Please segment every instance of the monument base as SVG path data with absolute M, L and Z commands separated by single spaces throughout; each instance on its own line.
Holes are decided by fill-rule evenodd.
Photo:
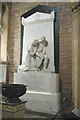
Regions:
M 30 71 L 32 72 L 28 71 L 30 72 L 15 73 L 14 76 L 14 83 L 19 84 L 19 83 L 24 84 L 28 85 L 27 86 L 27 89 L 26 94 L 21 97 L 22 100 L 27 100 L 27 104 L 26 109 L 29 110 L 33 111 L 46 113 L 55 114 L 60 110 L 61 97 L 60 90 L 60 83 L 59 74 L 54 73 L 38 72 Z
M 2 104 L 2 118 L 24 118 L 25 112 L 25 105 L 26 101 L 18 103 L 8 103 L 4 102 L 0 103 L 1 106 Z

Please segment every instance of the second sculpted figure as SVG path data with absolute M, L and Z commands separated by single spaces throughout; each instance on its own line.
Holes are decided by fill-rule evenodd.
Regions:
M 40 65 L 39 68 L 41 70 L 46 70 L 48 67 L 50 61 L 48 57 L 47 56 L 46 52 L 46 48 L 48 45 L 48 41 L 47 41 L 45 36 L 43 36 L 38 40 L 39 42 L 39 46 L 37 50 L 37 53 L 41 55 L 40 59 L 42 60 Z
M 24 71 L 35 70 L 37 71 L 42 70 L 47 70 L 49 63 L 50 60 L 49 59 L 46 54 L 46 48 L 48 45 L 48 41 L 47 41 L 45 36 L 43 36 L 38 40 L 39 39 L 33 40 L 34 41 L 30 44 L 29 45 L 27 48 L 27 51 L 24 62 L 18 67 L 18 72 Z M 37 67 L 36 63 L 36 59 L 39 58 L 37 59 L 41 61 L 39 65 Z M 32 59 L 33 57 L 34 63 L 33 68 L 32 66 L 32 62 L 31 64 Z

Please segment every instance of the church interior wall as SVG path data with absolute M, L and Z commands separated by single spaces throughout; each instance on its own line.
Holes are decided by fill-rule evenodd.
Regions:
M 8 44 L 8 54 L 10 59 L 8 59 L 7 76 L 7 82 L 12 83 L 13 83 L 14 72 L 17 72 L 17 67 L 19 66 L 20 62 L 20 51 L 21 33 L 21 18 L 20 20 L 21 15 L 33 8 L 37 6 L 38 5 L 44 5 L 49 6 L 58 7 L 60 11 L 59 29 L 59 67 L 60 65 L 59 70 L 61 81 L 61 92 L 63 97 L 64 97 L 68 96 L 72 89 L 72 40 L 71 36 L 72 30 L 72 13 L 70 7 L 70 3 L 66 2 L 65 3 L 59 2 L 60 3 L 52 2 L 54 3 L 48 2 L 43 2 L 45 3 L 39 2 L 41 3 L 37 2 L 31 3 L 23 2 L 19 3 L 19 2 L 17 3 L 7 3 L 9 7 L 9 27 Z

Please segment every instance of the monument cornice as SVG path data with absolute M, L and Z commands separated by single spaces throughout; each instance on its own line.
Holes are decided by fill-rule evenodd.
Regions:
M 22 17 L 22 25 L 25 25 L 23 26 L 28 25 L 34 24 L 47 22 L 50 21 L 48 22 L 56 20 L 55 19 L 55 12 L 53 11 L 52 10 L 51 14 L 44 13 L 38 12 L 35 13 L 27 18 Z
M 79 11 L 80 9 L 80 2 L 72 2 L 70 6 L 72 10 L 73 13 Z

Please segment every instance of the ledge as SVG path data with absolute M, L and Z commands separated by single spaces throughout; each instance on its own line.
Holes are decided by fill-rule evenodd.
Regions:
M 29 24 L 30 26 L 32 24 L 43 23 L 47 21 L 54 21 L 55 17 L 55 14 L 53 10 L 51 13 L 51 14 L 44 13 L 40 12 L 37 12 L 26 18 L 22 17 L 22 25 L 24 25 L 24 26 Z
M 3 64 L 7 65 L 9 63 L 6 61 L 0 61 L 0 64 Z

